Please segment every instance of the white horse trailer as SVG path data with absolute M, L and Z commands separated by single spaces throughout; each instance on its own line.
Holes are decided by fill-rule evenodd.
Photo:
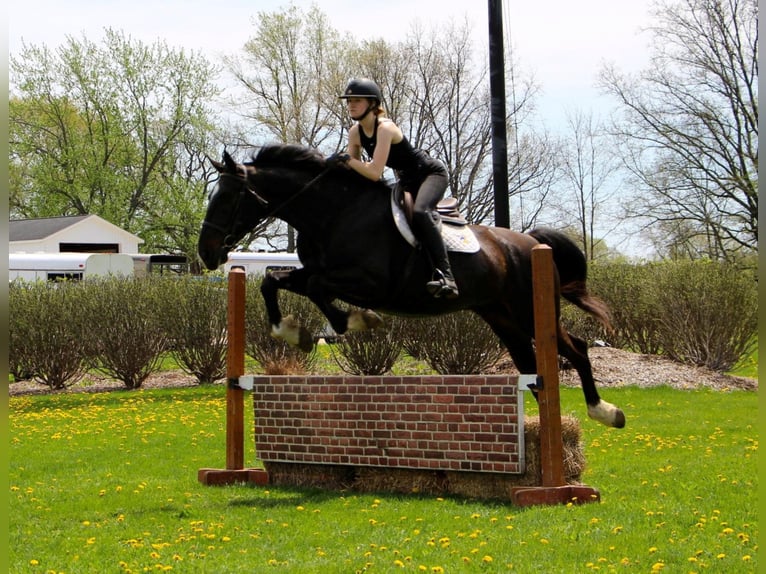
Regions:
M 126 254 L 65 252 L 67 253 L 9 253 L 9 280 L 20 279 L 30 281 L 39 280 L 54 281 L 67 279 L 72 280 L 79 280 L 92 277 L 112 275 L 132 276 L 134 272 L 134 263 L 132 257 Z
M 186 275 L 189 271 L 189 264 L 185 255 L 166 254 L 140 254 L 134 253 L 129 255 L 132 257 L 134 264 L 134 272 L 137 277 L 144 277 L 152 275 Z
M 224 271 L 227 275 L 232 267 L 243 267 L 247 275 L 264 275 L 267 271 L 278 270 L 289 270 L 301 267 L 302 265 L 296 253 L 278 252 L 230 252 L 224 266 Z

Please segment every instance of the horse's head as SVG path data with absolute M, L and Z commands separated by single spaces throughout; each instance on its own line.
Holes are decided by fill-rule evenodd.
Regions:
M 223 162 L 209 160 L 220 174 L 219 180 L 214 190 L 210 193 L 208 206 L 198 241 L 198 254 L 208 269 L 215 269 L 227 259 L 228 252 L 265 216 L 265 206 L 261 199 L 251 191 L 248 185 L 248 167 L 238 163 L 224 150 Z

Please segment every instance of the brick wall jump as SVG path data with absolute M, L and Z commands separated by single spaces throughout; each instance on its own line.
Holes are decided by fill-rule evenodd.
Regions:
M 256 455 L 263 461 L 386 467 L 415 469 L 524 474 L 524 451 L 523 406 L 516 376 L 503 375 L 370 377 L 362 376 L 297 377 L 292 376 L 255 376 L 253 391 L 255 418 Z

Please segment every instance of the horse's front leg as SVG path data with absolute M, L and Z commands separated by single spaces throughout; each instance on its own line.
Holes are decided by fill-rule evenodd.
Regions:
M 307 297 L 321 310 L 336 333 L 342 334 L 349 330 L 359 330 L 373 328 L 382 324 L 382 319 L 372 311 L 364 310 L 345 311 L 332 304 L 333 298 L 328 296 L 326 290 L 320 287 L 322 276 L 309 272 L 305 267 L 288 271 L 276 271 L 267 273 L 262 281 L 261 290 L 273 336 L 301 349 L 305 352 L 310 352 L 314 345 L 313 335 L 296 319 L 289 315 L 283 317 L 278 302 L 278 291 L 282 289 Z
M 268 319 L 274 338 L 283 340 L 292 346 L 296 346 L 305 352 L 310 352 L 314 345 L 312 334 L 292 316 L 283 317 L 278 302 L 278 290 L 283 289 L 305 296 L 307 280 L 309 275 L 303 267 L 295 270 L 267 272 L 261 284 L 260 290 L 264 300 Z
M 376 328 L 383 324 L 382 318 L 372 310 L 366 309 L 353 309 L 349 311 L 341 309 L 331 303 L 335 298 L 335 293 L 348 292 L 348 286 L 337 280 L 334 276 L 320 275 L 314 275 L 309 280 L 307 286 L 307 295 L 325 315 L 334 331 L 340 335 L 350 331 L 358 331 Z M 358 288 L 359 282 L 357 277 L 354 284 Z

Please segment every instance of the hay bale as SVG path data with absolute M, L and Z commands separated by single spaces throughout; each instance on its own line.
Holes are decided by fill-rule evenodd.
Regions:
M 510 500 L 513 487 L 542 485 L 542 474 L 539 443 L 540 429 L 539 417 L 525 417 L 525 474 L 517 474 L 408 469 L 381 467 L 359 467 L 335 465 L 285 463 L 264 461 L 264 465 L 269 474 L 269 484 L 303 487 L 313 487 L 334 490 L 351 490 L 359 492 L 385 492 L 401 494 L 420 494 L 436 496 L 452 495 L 472 498 Z M 580 478 L 585 468 L 585 460 L 581 440 L 581 430 L 578 419 L 563 415 L 561 422 L 564 459 L 563 463 L 565 483 L 573 485 L 580 484 Z
M 579 484 L 586 463 L 581 441 L 581 429 L 578 420 L 571 416 L 561 416 L 564 479 L 567 484 Z M 538 485 L 542 484 L 542 474 L 540 452 L 540 422 L 539 417 L 525 417 L 525 456 L 526 470 L 523 476 L 526 482 L 519 482 L 517 486 Z
M 340 465 L 304 464 L 285 462 L 264 461 L 264 467 L 269 475 L 269 484 L 276 485 L 326 489 L 331 490 L 349 490 L 354 483 L 355 467 Z

